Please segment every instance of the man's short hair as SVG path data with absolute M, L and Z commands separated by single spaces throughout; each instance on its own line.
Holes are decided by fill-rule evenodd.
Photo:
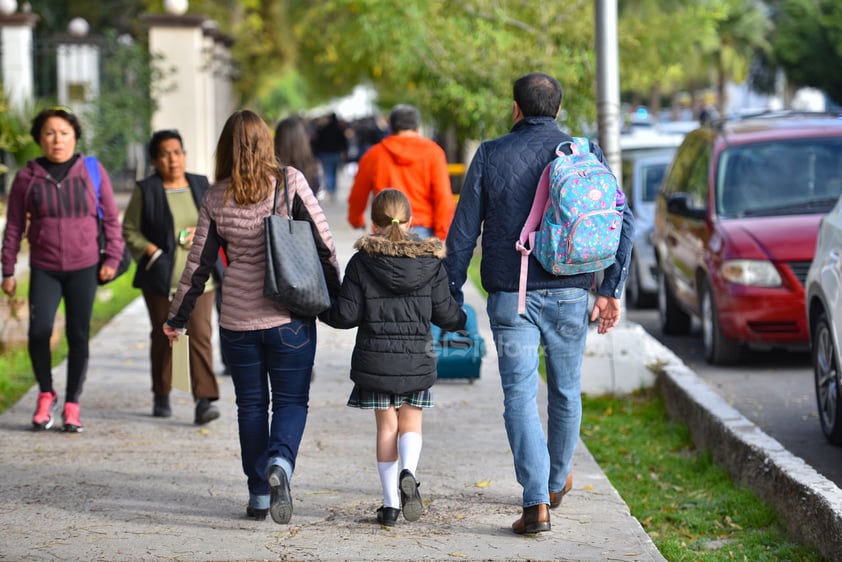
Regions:
M 417 131 L 420 127 L 421 121 L 420 111 L 414 106 L 407 104 L 398 104 L 391 110 L 389 118 L 390 127 L 393 134 L 407 130 Z
M 513 97 L 525 117 L 534 116 L 547 116 L 555 118 L 560 108 L 563 95 L 562 88 L 558 80 L 546 74 L 540 73 L 531 73 L 522 76 L 515 81 L 513 88 Z

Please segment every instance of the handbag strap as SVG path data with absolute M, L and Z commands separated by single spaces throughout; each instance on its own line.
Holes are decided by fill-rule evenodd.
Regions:
M 286 203 L 287 213 L 287 217 L 292 220 L 291 208 L 289 200 L 288 189 L 288 184 L 287 169 L 285 166 L 282 170 L 284 183 L 284 196 Z M 273 204 L 273 210 L 272 214 L 275 214 L 277 211 L 277 202 L 279 190 L 279 183 L 277 179 L 276 180 Z

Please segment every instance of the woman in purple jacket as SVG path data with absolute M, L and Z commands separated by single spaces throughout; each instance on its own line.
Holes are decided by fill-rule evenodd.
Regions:
M 108 173 L 99 165 L 102 217 L 107 242 L 105 262 L 99 266 L 97 202 L 96 189 L 88 173 L 83 156 L 76 152 L 76 144 L 82 133 L 79 121 L 69 108 L 53 107 L 40 112 L 33 120 L 31 134 L 45 154 L 30 161 L 17 174 L 12 185 L 7 207 L 7 220 L 2 249 L 2 291 L 12 297 L 16 291 L 15 267 L 24 232 L 29 242 L 30 271 L 28 352 L 40 390 L 32 423 L 36 430 L 49 429 L 54 424 L 53 411 L 57 403 L 57 395 L 53 387 L 50 341 L 57 309 L 62 298 L 65 302 L 66 336 L 68 344 L 67 379 L 63 417 L 65 431 L 82 432 L 79 401 L 88 366 L 90 321 L 98 282 L 112 279 L 123 253 L 124 245 L 118 213 Z

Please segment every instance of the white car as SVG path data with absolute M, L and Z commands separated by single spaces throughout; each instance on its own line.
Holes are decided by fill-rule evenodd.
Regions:
M 842 316 L 842 197 L 831 212 L 822 219 L 814 257 L 806 277 L 806 310 L 810 330 L 816 397 L 821 428 L 829 441 L 837 445 L 842 444 L 842 366 L 840 362 Z

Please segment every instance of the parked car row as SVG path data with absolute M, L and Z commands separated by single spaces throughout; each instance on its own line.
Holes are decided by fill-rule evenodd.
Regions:
M 659 284 L 658 308 L 664 333 L 688 333 L 692 317 L 700 317 L 705 355 L 712 365 L 736 362 L 745 346 L 763 349 L 776 348 L 807 349 L 810 343 L 810 332 L 804 308 L 806 274 L 815 253 L 819 222 L 842 194 L 842 121 L 831 116 L 809 116 L 786 114 L 727 121 L 717 127 L 705 127 L 689 133 L 678 150 L 660 189 L 656 210 L 653 237 L 658 262 Z
M 649 306 L 654 290 L 662 330 L 668 334 L 689 333 L 693 317 L 700 319 L 705 357 L 712 364 L 738 363 L 745 348 L 811 350 L 815 376 L 815 391 L 822 430 L 830 442 L 842 445 L 842 384 L 840 364 L 842 309 L 842 119 L 835 115 L 771 112 L 700 128 L 687 134 L 672 157 L 623 154 L 627 196 L 639 223 L 626 295 L 630 306 Z M 647 166 L 657 164 L 664 175 L 654 188 L 647 183 Z

